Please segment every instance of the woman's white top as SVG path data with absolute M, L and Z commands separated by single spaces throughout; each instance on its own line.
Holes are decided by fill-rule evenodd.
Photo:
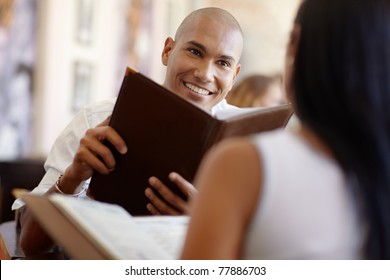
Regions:
M 356 203 L 347 184 L 345 175 L 336 161 L 326 156 L 314 148 L 302 138 L 289 131 L 278 130 L 253 136 L 253 142 L 263 163 L 263 185 L 261 190 L 257 209 L 247 235 L 244 249 L 243 258 L 250 259 L 357 259 L 361 258 L 362 241 L 364 236 L 361 218 L 358 214 Z

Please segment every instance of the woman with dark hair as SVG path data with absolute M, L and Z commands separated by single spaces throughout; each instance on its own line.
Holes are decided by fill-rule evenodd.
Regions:
M 306 0 L 301 4 L 292 32 L 286 54 L 285 77 L 286 92 L 295 107 L 301 126 L 294 131 L 279 130 L 245 138 L 227 140 L 213 149 L 203 161 L 195 182 L 200 191 L 193 201 L 190 224 L 182 257 L 186 259 L 235 259 L 239 258 L 262 259 L 390 259 L 390 31 L 390 0 Z

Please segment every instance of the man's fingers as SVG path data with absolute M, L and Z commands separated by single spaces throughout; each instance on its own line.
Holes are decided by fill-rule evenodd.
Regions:
M 109 126 L 97 126 L 96 128 L 88 129 L 86 133 L 86 136 L 95 138 L 99 141 L 102 142 L 105 140 L 109 141 L 121 154 L 125 154 L 127 152 L 127 148 L 126 144 L 122 138 L 116 131 L 116 130 Z
M 154 190 L 159 193 L 159 194 L 163 199 L 165 204 L 168 203 L 178 211 L 182 213 L 184 213 L 186 209 L 187 204 L 186 201 L 181 198 L 181 197 L 177 195 L 163 183 L 157 178 L 153 176 L 149 179 L 149 183 Z
M 114 129 L 110 127 L 106 127 L 108 131 L 107 132 L 106 137 L 105 139 L 109 141 L 116 149 L 119 153 L 123 154 L 127 153 L 127 148 L 126 144 L 122 138 Z
M 78 153 L 77 153 L 82 161 L 83 162 L 88 164 L 98 171 L 100 173 L 107 174 L 109 171 L 114 169 L 116 163 L 113 155 L 109 148 L 103 144 L 97 139 L 89 134 L 88 134 L 80 140 L 80 147 Z
M 191 198 L 197 191 L 193 185 L 182 177 L 181 175 L 175 172 L 171 172 L 169 175 L 169 179 L 173 182 L 178 186 L 182 193 L 184 193 L 187 198 Z
M 152 203 L 148 203 L 147 206 L 147 210 L 153 215 L 162 215 L 162 213 L 161 213 L 154 207 Z
M 91 169 L 91 177 L 92 175 L 93 169 L 102 174 L 106 174 L 110 173 L 113 169 L 115 167 L 111 167 L 107 166 L 105 162 L 102 162 L 101 158 L 96 157 L 96 155 L 90 151 L 85 151 L 82 155 L 78 156 L 76 160 L 82 166 L 80 167 L 84 169 L 88 168 Z
M 150 187 L 145 190 L 145 194 L 149 200 L 150 200 L 152 205 L 155 209 L 149 206 L 148 209 L 149 211 L 154 210 L 158 212 L 160 214 L 179 215 L 182 213 L 175 209 L 165 201 L 163 200 L 157 195 L 154 192 Z

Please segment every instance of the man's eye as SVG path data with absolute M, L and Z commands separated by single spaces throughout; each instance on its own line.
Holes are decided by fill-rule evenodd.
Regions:
M 219 60 L 219 64 L 225 67 L 229 67 L 230 65 L 230 63 L 226 61 L 222 61 L 224 60 L 220 61 Z
M 189 49 L 189 51 L 193 54 L 197 56 L 200 56 L 201 53 L 197 50 L 195 49 Z

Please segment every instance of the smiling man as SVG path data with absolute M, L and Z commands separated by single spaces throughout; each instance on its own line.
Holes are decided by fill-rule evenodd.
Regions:
M 166 39 L 162 54 L 162 62 L 166 67 L 166 77 L 163 85 L 176 94 L 217 116 L 239 109 L 230 105 L 225 101 L 225 97 L 231 89 L 240 71 L 240 66 L 239 62 L 243 47 L 243 36 L 239 24 L 231 14 L 219 8 L 205 8 L 194 11 L 186 17 L 176 32 L 175 39 L 170 37 Z M 127 153 L 127 145 L 117 132 L 108 125 L 115 101 L 108 101 L 88 106 L 79 112 L 56 140 L 45 163 L 46 173 L 41 182 L 32 192 L 42 194 L 59 193 L 75 196 L 85 196 L 88 184 L 84 183 L 96 172 L 107 174 L 115 170 L 115 160 L 112 153 L 102 142 L 107 139 L 121 153 Z M 152 203 L 144 206 L 153 214 L 170 214 L 174 215 L 186 213 L 188 207 L 187 202 L 171 192 L 158 178 L 152 177 L 149 181 L 150 186 L 145 193 Z M 21 219 L 22 228 L 21 237 L 21 245 L 26 255 L 29 256 L 50 250 L 55 244 L 34 219 L 27 207 L 23 212 Z M 196 192 L 193 186 L 178 174 L 171 172 L 170 178 L 188 198 Z M 24 205 L 17 200 L 12 208 L 16 209 Z
M 236 20 L 224 11 L 210 8 L 211 9 L 199 10 L 191 14 L 185 19 L 176 32 L 175 41 L 171 38 L 166 39 L 162 57 L 163 64 L 167 66 L 167 71 L 164 86 L 176 93 L 183 98 L 188 100 L 200 106 L 205 109 L 212 110 L 213 107 L 224 99 L 232 87 L 240 70 L 239 60 L 242 52 L 243 44 L 242 32 Z

